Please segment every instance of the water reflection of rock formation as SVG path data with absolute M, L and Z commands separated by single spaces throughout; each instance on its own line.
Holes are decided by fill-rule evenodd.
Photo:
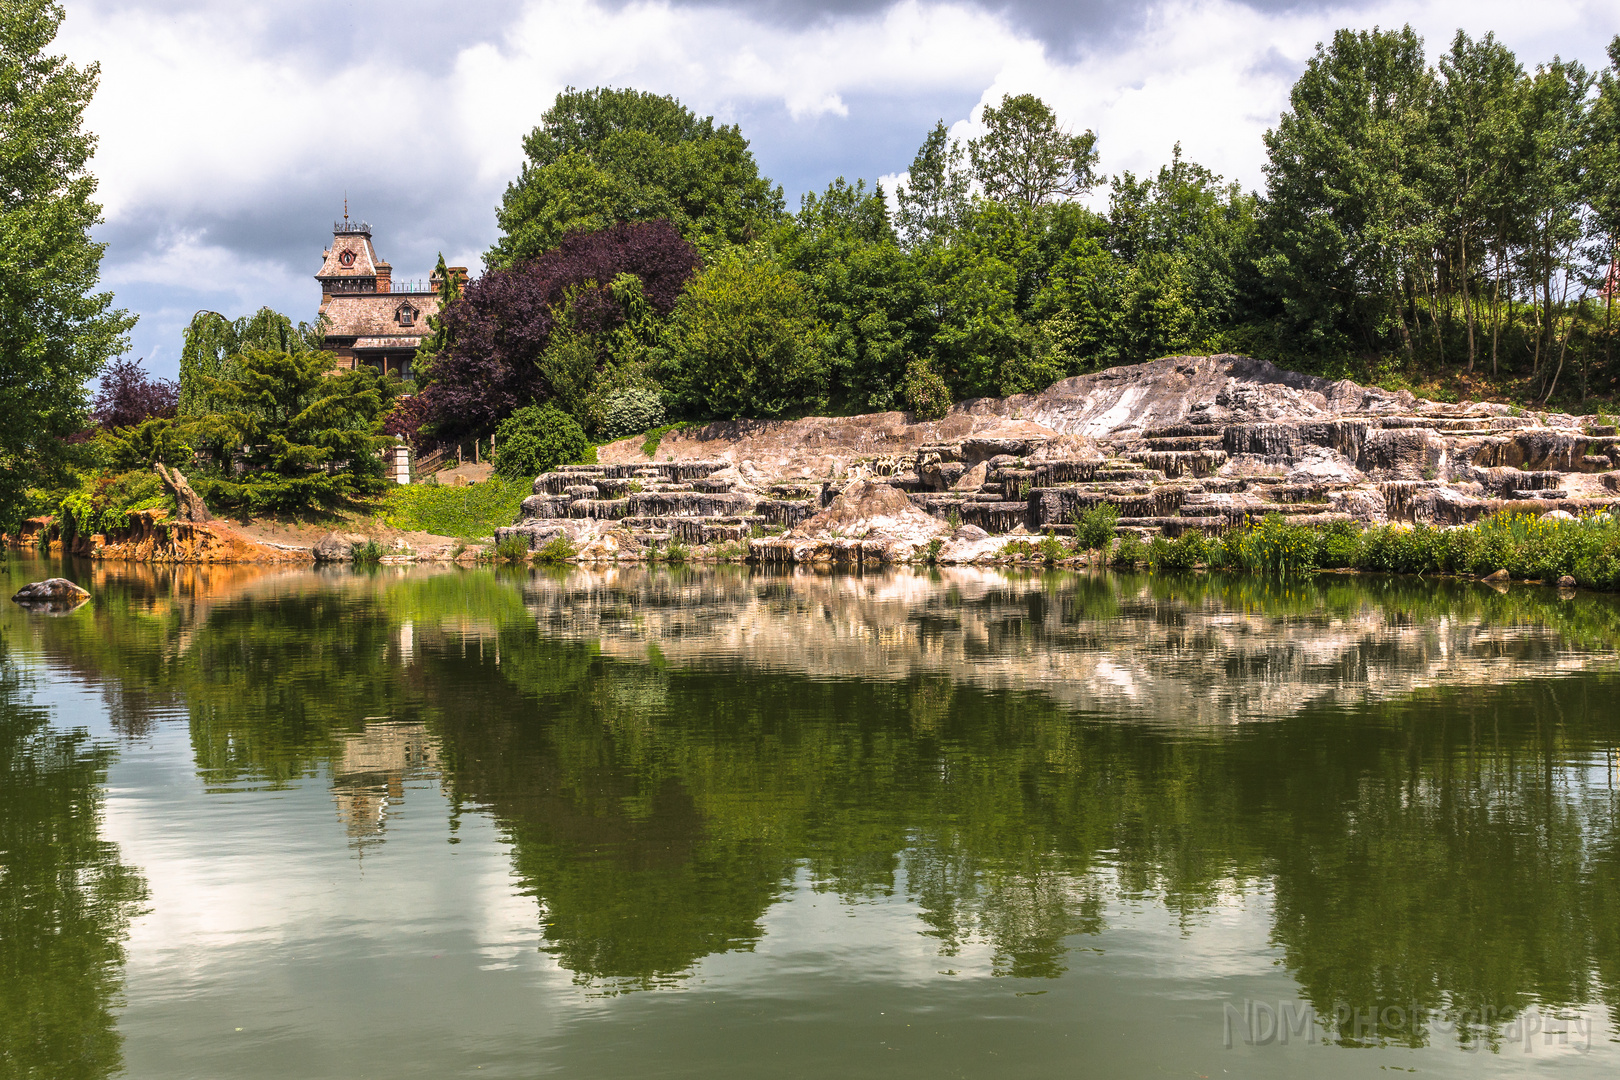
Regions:
M 1548 675 L 1613 663 L 1613 650 L 1585 648 L 1557 623 L 1555 606 L 1528 589 L 1508 598 L 1479 585 L 1325 579 L 1286 582 L 1212 577 L 1020 576 L 974 569 L 862 576 L 797 573 L 773 578 L 742 573 L 674 574 L 630 568 L 532 579 L 527 586 L 528 604 L 545 634 L 599 642 L 604 654 L 632 660 L 655 653 L 671 665 L 703 667 L 740 663 L 828 678 L 902 679 L 931 673 L 989 689 L 1034 689 L 1069 707 L 1166 721 L 1204 723 L 1292 715 L 1308 707 L 1384 700 L 1425 688 Z M 1584 597 L 1590 612 L 1620 630 L 1620 606 L 1608 598 Z
M 357 846 L 381 840 L 390 808 L 404 800 L 407 782 L 435 778 L 441 773 L 437 743 L 421 723 L 369 723 L 362 732 L 342 738 L 332 765 L 331 786 L 340 817 L 350 838 Z

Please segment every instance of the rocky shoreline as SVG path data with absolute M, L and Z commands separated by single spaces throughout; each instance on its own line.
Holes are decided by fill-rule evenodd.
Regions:
M 1144 537 L 1221 533 L 1277 514 L 1294 523 L 1466 525 L 1505 511 L 1578 518 L 1620 506 L 1620 432 L 1601 418 L 1530 412 L 1494 403 L 1442 403 L 1283 370 L 1246 356 L 1173 357 L 1064 380 L 1040 393 L 959 403 L 941 420 L 920 422 L 903 413 L 766 422 L 725 422 L 668 433 L 649 458 L 639 437 L 601 447 L 596 464 L 566 466 L 537 478 L 517 522 L 494 533 L 503 558 L 526 551 L 569 562 L 744 561 L 764 564 L 862 566 L 918 561 L 965 564 L 1005 561 L 1036 537 L 1073 535 L 1077 516 L 1105 504 L 1117 512 L 1117 533 Z M 12 547 L 112 560 L 191 563 L 349 561 L 362 533 L 332 533 L 309 546 L 268 543 L 220 521 L 168 521 L 161 511 L 140 511 L 124 529 L 62 542 L 49 518 L 30 519 Z M 373 551 L 380 562 L 476 561 L 494 554 L 486 545 L 445 543 Z
M 1048 534 L 1071 536 L 1077 515 L 1104 503 L 1115 508 L 1119 534 L 1175 537 L 1190 530 L 1212 535 L 1277 514 L 1299 525 L 1469 524 L 1504 511 L 1577 518 L 1620 506 L 1620 440 L 1614 426 L 1589 417 L 1529 412 L 1493 403 L 1446 403 L 1288 372 L 1250 357 L 1175 357 L 1065 380 L 1039 394 L 963 402 L 941 421 L 914 424 L 903 414 L 751 424 L 716 424 L 661 441 L 657 460 L 646 460 L 633 439 L 604 448 L 600 464 L 568 466 L 539 477 L 517 523 L 495 534 L 535 549 L 572 550 L 571 559 L 590 562 L 654 557 L 673 546 L 761 563 L 860 565 L 931 559 L 947 565 L 998 561 L 1009 544 Z

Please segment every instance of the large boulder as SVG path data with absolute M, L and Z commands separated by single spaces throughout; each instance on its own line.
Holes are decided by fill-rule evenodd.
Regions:
M 312 548 L 313 557 L 317 563 L 346 563 L 352 560 L 354 547 L 365 542 L 367 538 L 360 534 L 336 532 L 326 533 Z
M 73 582 L 63 578 L 53 578 L 23 586 L 12 598 L 14 602 L 30 610 L 59 611 L 73 610 L 90 599 L 90 593 Z

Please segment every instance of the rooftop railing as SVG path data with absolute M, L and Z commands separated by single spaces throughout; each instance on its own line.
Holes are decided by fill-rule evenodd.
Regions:
M 334 235 L 346 235 L 361 234 L 369 236 L 372 231 L 369 223 L 363 221 L 353 222 L 347 220 L 340 222 L 334 222 Z

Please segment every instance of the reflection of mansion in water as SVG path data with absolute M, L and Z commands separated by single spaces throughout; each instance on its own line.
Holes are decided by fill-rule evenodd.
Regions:
M 438 744 L 421 723 L 369 723 L 363 731 L 346 737 L 332 765 L 332 791 L 350 839 L 358 845 L 381 840 L 390 806 L 403 801 L 406 782 L 435 779 L 441 775 Z

